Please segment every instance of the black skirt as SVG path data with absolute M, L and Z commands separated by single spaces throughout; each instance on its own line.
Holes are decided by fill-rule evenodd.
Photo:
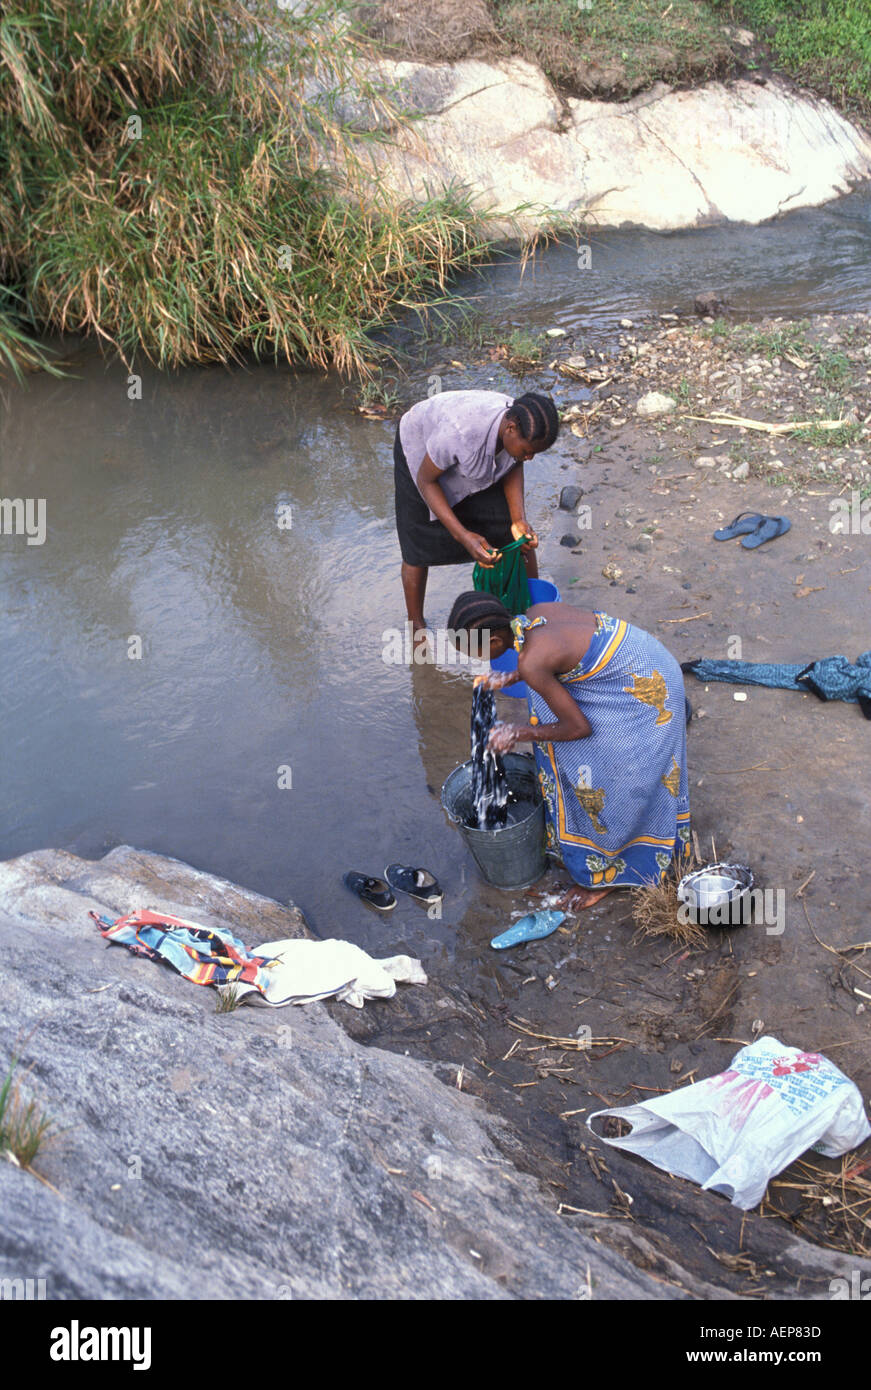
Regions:
M 402 447 L 398 427 L 394 443 L 394 470 L 396 523 L 403 562 L 422 567 L 472 563 L 469 553 L 448 531 L 439 520 L 430 520 L 428 507 L 421 496 L 413 479 Z M 465 528 L 485 537 L 497 550 L 512 541 L 510 512 L 504 492 L 504 478 L 487 488 L 463 499 L 453 507 L 454 514 Z

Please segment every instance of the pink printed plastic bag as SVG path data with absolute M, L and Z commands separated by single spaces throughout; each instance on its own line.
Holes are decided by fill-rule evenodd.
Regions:
M 732 1204 L 746 1211 L 761 1202 L 769 1180 L 810 1147 L 828 1157 L 837 1157 L 870 1137 L 871 1131 L 859 1089 L 826 1056 L 785 1046 L 767 1035 L 737 1053 L 727 1071 L 643 1103 L 595 1112 L 586 1121 L 591 1132 L 608 1145 L 638 1154 L 660 1168 L 731 1197 Z M 593 1129 L 593 1121 L 601 1117 L 620 1118 L 631 1123 L 632 1131 L 621 1138 L 608 1138 Z

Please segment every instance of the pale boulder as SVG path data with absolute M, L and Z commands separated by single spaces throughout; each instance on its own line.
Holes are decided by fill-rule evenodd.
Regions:
M 758 223 L 785 210 L 825 203 L 871 176 L 871 137 L 823 100 L 797 91 L 784 80 L 712 82 L 691 90 L 674 91 L 662 83 L 624 103 L 561 99 L 538 67 L 520 59 L 493 64 L 474 59 L 448 64 L 380 61 L 379 74 L 400 86 L 400 104 L 424 116 L 397 133 L 397 145 L 380 147 L 373 153 L 380 177 L 405 194 L 421 198 L 433 187 L 460 179 L 493 211 L 494 224 L 509 233 L 547 223 L 550 209 L 579 218 L 593 213 L 598 226 L 637 225 L 667 230 L 732 220 Z M 509 220 L 511 210 L 522 204 L 534 204 L 515 222 Z

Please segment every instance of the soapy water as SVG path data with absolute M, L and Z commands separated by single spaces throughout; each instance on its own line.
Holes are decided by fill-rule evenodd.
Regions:
M 510 795 L 502 757 L 489 748 L 489 735 L 496 721 L 494 694 L 482 683 L 476 686 L 473 693 L 471 717 L 472 806 L 468 824 L 473 828 L 492 830 L 506 825 Z

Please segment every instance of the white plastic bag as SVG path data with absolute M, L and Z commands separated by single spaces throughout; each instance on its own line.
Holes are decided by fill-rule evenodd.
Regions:
M 770 1179 L 811 1146 L 827 1157 L 836 1157 L 867 1139 L 871 1132 L 859 1089 L 828 1058 L 784 1045 L 774 1038 L 765 1036 L 736 1053 L 727 1071 L 643 1103 L 594 1112 L 586 1122 L 593 1135 L 612 1146 L 638 1154 L 660 1168 L 729 1196 L 734 1206 L 747 1210 L 760 1203 Z M 622 1138 L 607 1138 L 593 1129 L 593 1121 L 604 1116 L 630 1121 L 633 1130 Z

